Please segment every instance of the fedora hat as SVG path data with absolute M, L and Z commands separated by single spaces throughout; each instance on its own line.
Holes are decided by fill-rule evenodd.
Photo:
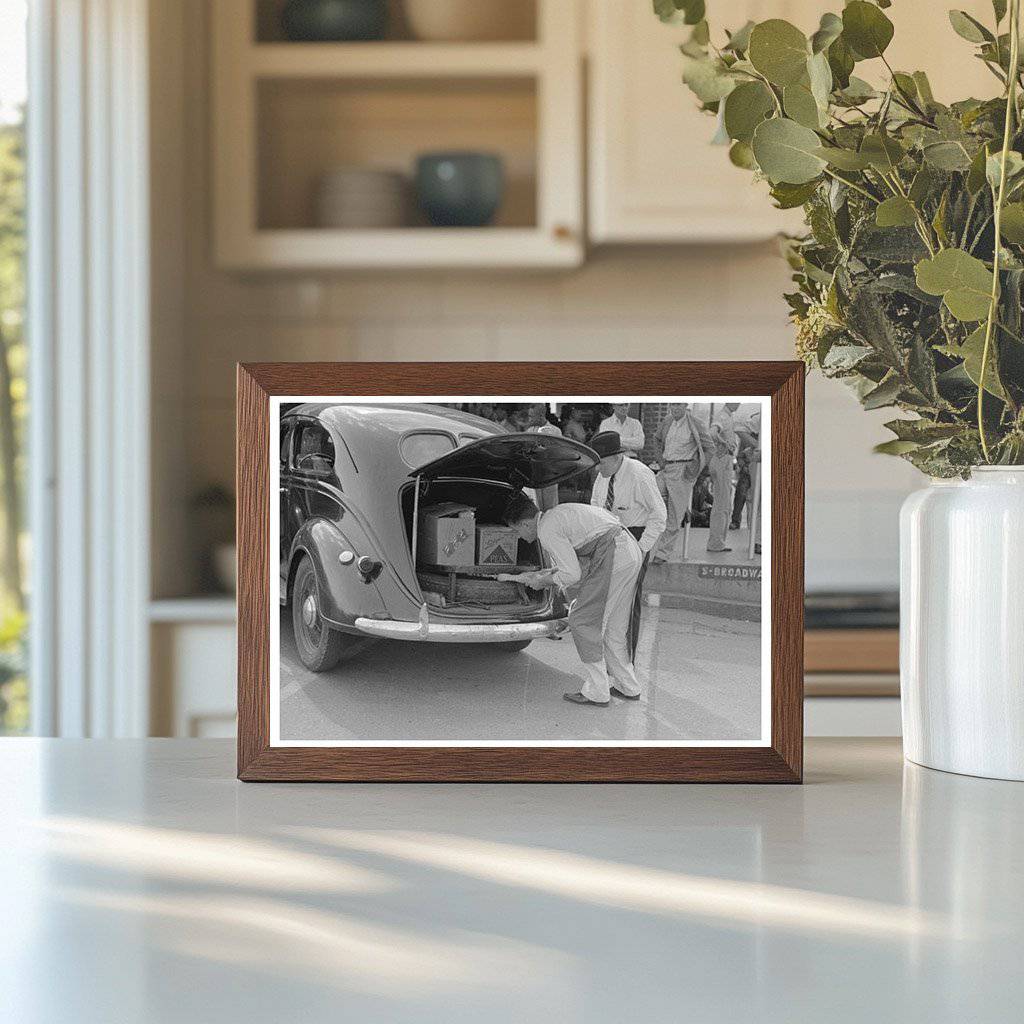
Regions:
M 592 437 L 589 443 L 590 447 L 603 459 L 617 454 L 625 454 L 627 450 L 622 447 L 620 432 L 610 430 L 601 432 Z

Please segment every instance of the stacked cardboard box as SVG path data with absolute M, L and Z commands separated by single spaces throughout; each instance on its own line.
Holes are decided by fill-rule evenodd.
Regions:
M 420 509 L 418 529 L 418 544 L 417 559 L 421 564 L 447 566 L 470 566 L 474 564 L 475 550 L 475 510 L 470 506 L 454 502 L 446 502 Z
M 513 567 L 517 564 L 518 538 L 515 529 L 507 526 L 487 525 L 477 525 L 476 530 L 476 564 L 498 567 Z

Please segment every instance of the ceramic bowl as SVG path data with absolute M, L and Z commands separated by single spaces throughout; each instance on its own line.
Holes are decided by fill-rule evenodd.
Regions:
M 534 38 L 535 4 L 530 0 L 404 0 L 404 8 L 409 27 L 416 38 L 428 41 L 479 41 L 522 40 Z
M 281 17 L 283 31 L 286 38 L 293 41 L 313 42 L 336 41 L 368 41 L 383 38 L 387 25 L 387 0 L 287 0 L 282 10 Z
M 407 178 L 398 172 L 357 167 L 353 168 L 338 168 L 325 174 L 319 184 L 315 197 L 315 223 L 321 228 L 395 228 L 404 226 L 409 221 L 409 184 Z
M 436 226 L 474 227 L 487 225 L 492 221 L 502 200 L 504 189 L 504 171 L 502 159 L 496 154 L 477 152 L 441 152 L 422 154 L 416 162 L 416 191 L 419 204 L 431 223 Z

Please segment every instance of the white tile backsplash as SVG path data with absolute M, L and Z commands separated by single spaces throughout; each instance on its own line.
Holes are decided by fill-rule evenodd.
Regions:
M 206 407 L 187 419 L 192 490 L 213 478 L 230 485 L 233 441 L 229 406 L 236 360 L 416 360 L 757 359 L 792 358 L 792 333 L 780 294 L 786 286 L 786 269 L 772 248 L 715 247 L 704 249 L 653 249 L 603 253 L 596 261 L 569 273 L 365 273 L 316 277 L 273 275 L 233 278 L 206 265 L 191 268 L 187 342 L 189 365 L 196 368 L 191 395 Z M 886 411 L 866 415 L 844 385 L 811 375 L 807 391 L 807 583 L 812 589 L 895 587 L 897 580 L 897 516 L 900 503 L 917 481 L 912 467 L 872 453 L 870 447 L 885 437 Z

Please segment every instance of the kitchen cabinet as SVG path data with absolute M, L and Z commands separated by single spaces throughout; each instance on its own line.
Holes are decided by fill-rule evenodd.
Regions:
M 295 42 L 282 38 L 274 0 L 219 0 L 212 6 L 212 118 L 214 253 L 217 266 L 233 269 L 278 269 L 376 267 L 553 267 L 577 265 L 583 257 L 582 94 L 579 0 L 533 0 L 534 38 L 476 42 L 422 42 L 402 33 L 373 42 Z M 468 150 L 499 154 L 507 182 L 497 216 L 487 227 L 432 227 L 411 200 L 411 179 L 418 154 Z M 405 175 L 408 211 L 399 226 L 324 226 L 315 213 L 315 195 L 329 174 L 388 171 Z
M 590 0 L 588 11 L 588 206 L 590 239 L 596 243 L 661 242 L 699 243 L 758 240 L 802 227 L 801 211 L 778 211 L 769 203 L 766 184 L 753 182 L 751 174 L 730 164 L 725 147 L 709 145 L 717 127 L 713 118 L 699 111 L 692 95 L 682 83 L 678 45 L 688 37 L 689 27 L 661 24 L 647 0 Z M 889 56 L 894 67 L 927 70 L 937 99 L 992 96 L 998 84 L 972 55 L 972 46 L 954 34 L 943 8 L 903 1 L 885 11 L 897 28 Z M 843 6 L 807 0 L 738 0 L 709 6 L 714 32 L 773 17 L 788 19 L 808 34 L 816 28 L 822 11 Z M 973 0 L 960 6 L 988 24 L 993 17 L 988 0 Z M 885 69 L 877 62 L 857 66 L 860 76 L 875 80 Z

